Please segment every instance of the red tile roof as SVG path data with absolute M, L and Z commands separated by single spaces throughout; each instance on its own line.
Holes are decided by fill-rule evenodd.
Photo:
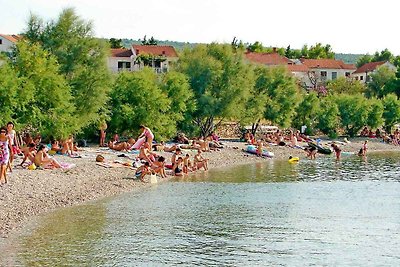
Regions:
M 111 49 L 111 56 L 114 57 L 131 57 L 133 54 L 131 50 L 132 49 L 127 49 L 119 48 L 117 49 Z
M 133 48 L 136 54 L 136 55 L 145 54 L 153 55 L 157 56 L 174 57 L 178 57 L 178 55 L 176 51 L 173 46 L 168 46 L 148 45 L 132 45 Z
M 10 35 L 0 34 L 0 37 L 2 37 L 13 43 L 15 43 L 22 38 L 20 35 Z
M 246 51 L 245 56 L 249 61 L 266 65 L 285 65 L 292 64 L 292 61 L 287 58 L 287 57 L 279 55 L 279 54 L 275 52 L 273 53 L 263 53 L 247 52 Z
M 370 72 L 374 71 L 377 67 L 382 65 L 388 61 L 380 61 L 378 62 L 373 62 L 367 63 L 362 66 L 355 71 L 354 73 L 363 73 Z
M 297 64 L 293 64 L 291 65 L 287 65 L 287 69 L 291 72 L 308 72 L 309 70 L 309 69 L 306 65 L 302 64 L 296 65 Z
M 354 70 L 356 69 L 355 65 L 351 64 L 345 64 L 342 60 L 328 59 L 301 59 L 301 62 L 305 65 L 310 68 L 329 69 L 343 69 Z

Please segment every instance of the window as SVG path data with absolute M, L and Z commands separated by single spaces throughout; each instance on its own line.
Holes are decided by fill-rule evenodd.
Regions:
M 0 39 L 0 46 L 2 43 L 2 39 Z
M 364 77 L 362 76 L 360 76 L 360 80 L 363 80 Z
M 333 80 L 337 79 L 337 72 L 332 72 L 332 80 Z
M 327 72 L 325 71 L 321 71 L 321 77 L 327 77 Z
M 345 76 L 348 77 L 350 76 L 350 72 L 345 72 Z
M 118 69 L 119 71 L 127 69 L 130 69 L 131 67 L 131 62 L 129 62 L 119 61 L 118 64 Z

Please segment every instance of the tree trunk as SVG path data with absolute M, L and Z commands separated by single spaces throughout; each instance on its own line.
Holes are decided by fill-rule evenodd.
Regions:
M 252 127 L 251 132 L 253 135 L 254 137 L 259 126 L 259 124 L 261 120 L 259 118 L 258 121 L 252 124 Z

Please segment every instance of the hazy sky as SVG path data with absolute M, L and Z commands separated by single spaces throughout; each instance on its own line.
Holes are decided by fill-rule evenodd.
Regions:
M 359 0 L 337 0 L 333 1 L 315 0 L 283 0 L 279 1 L 257 0 L 250 1 L 224 0 L 118 0 L 111 1 L 99 0 L 0 0 L 0 33 L 7 34 L 23 32 L 30 13 L 38 15 L 46 20 L 55 19 L 63 8 L 74 7 L 79 16 L 94 23 L 96 36 L 107 38 L 141 38 L 145 35 L 161 40 L 168 40 L 209 43 L 214 41 L 221 42 L 231 42 L 234 37 L 247 42 L 261 41 L 264 46 L 272 46 L 285 47 L 290 44 L 292 48 L 300 48 L 305 44 L 312 45 L 318 42 L 332 45 L 334 52 L 353 53 L 373 53 L 387 48 L 396 55 L 400 55 L 400 38 L 398 29 L 400 4 L 395 0 Z

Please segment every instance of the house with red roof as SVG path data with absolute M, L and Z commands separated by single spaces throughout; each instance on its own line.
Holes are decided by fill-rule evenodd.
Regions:
M 378 62 L 373 62 L 367 63 L 357 69 L 352 75 L 352 77 L 356 80 L 358 80 L 363 83 L 366 83 L 370 81 L 370 74 L 375 72 L 378 68 L 382 67 L 386 67 L 390 70 L 394 71 L 396 73 L 397 69 L 393 64 L 388 61 L 380 61 Z
M 19 35 L 12 35 L 0 34 L 0 52 L 11 52 L 13 48 L 17 41 L 21 39 L 21 36 Z
M 144 68 L 145 67 L 149 67 L 153 68 L 156 73 L 163 73 L 168 72 L 171 65 L 178 60 L 178 55 L 176 51 L 173 46 L 145 45 L 132 45 L 131 49 L 111 49 L 111 53 L 108 59 L 108 63 L 109 67 L 112 72 L 127 71 L 136 71 Z
M 307 77 L 308 75 L 308 80 L 305 85 L 309 88 L 314 88 L 325 85 L 327 81 L 334 80 L 340 77 L 346 77 L 350 78 L 352 73 L 356 70 L 355 65 L 351 64 L 345 64 L 342 60 L 330 59 L 305 59 L 303 58 L 299 61 L 308 68 Z

